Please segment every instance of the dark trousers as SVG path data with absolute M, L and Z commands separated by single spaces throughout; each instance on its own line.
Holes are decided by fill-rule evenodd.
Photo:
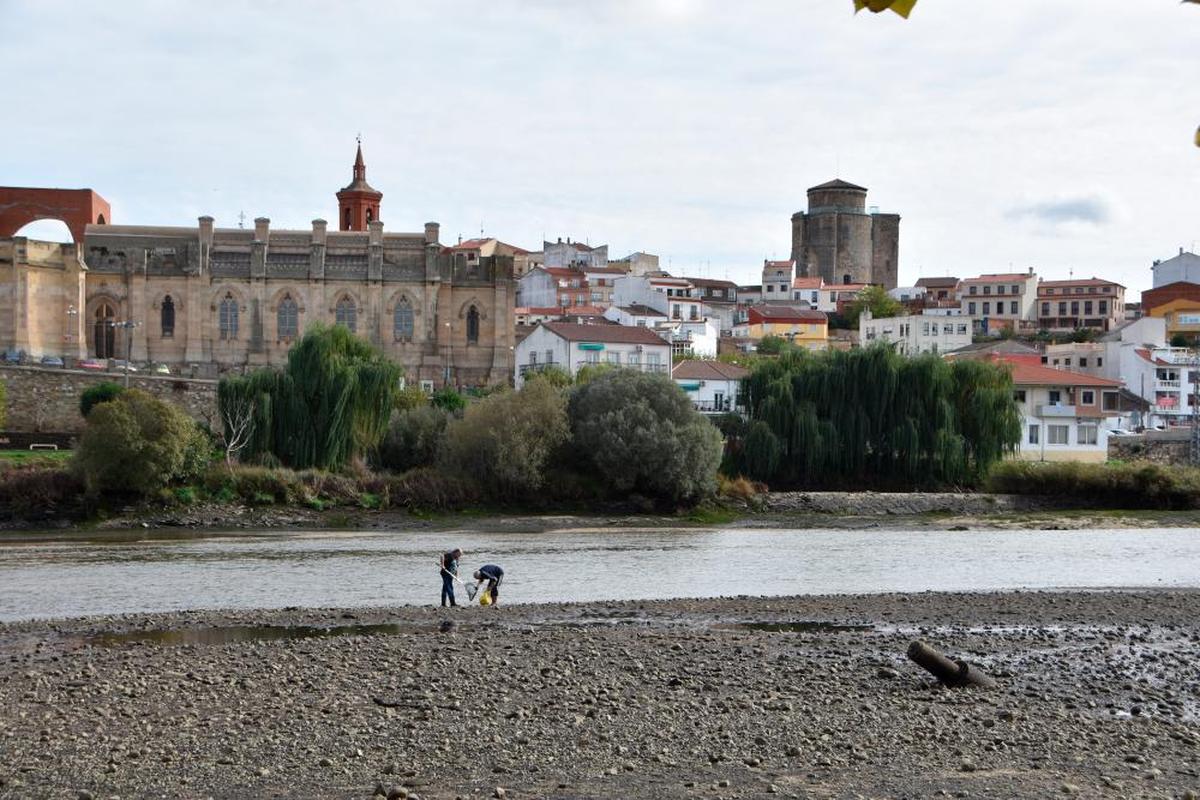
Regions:
M 456 605 L 454 590 L 454 577 L 446 571 L 441 572 L 442 578 L 441 605 L 444 606 L 448 605 L 452 606 Z
M 498 599 L 498 588 L 502 580 L 502 575 L 501 578 L 489 579 L 484 592 L 490 592 L 492 601 L 494 604 Z

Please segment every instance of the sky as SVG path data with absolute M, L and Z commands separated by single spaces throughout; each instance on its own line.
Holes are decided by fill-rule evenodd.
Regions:
M 673 273 L 758 283 L 763 259 L 790 256 L 790 215 L 806 207 L 806 189 L 837 176 L 870 188 L 867 204 L 901 214 L 900 279 L 1033 269 L 1045 279 L 1102 276 L 1138 291 L 1151 285 L 1151 263 L 1200 246 L 1200 151 L 1191 141 L 1200 122 L 1200 7 L 1161 0 L 1049 3 L 1044 0 L 921 0 L 907 22 L 891 12 L 852 14 L 852 0 L 450 0 L 232 2 L 0 0 L 0 70 L 9 89 L 5 124 L 0 127 L 0 185 L 92 188 L 112 203 L 113 223 L 191 225 L 207 213 L 222 227 L 269 216 L 273 227 L 308 228 L 315 217 L 336 221 L 336 191 L 350 181 L 356 135 L 361 133 L 370 184 L 382 192 L 381 217 L 389 231 L 420 231 L 425 221 L 440 221 L 443 243 L 484 233 L 532 250 L 560 236 L 610 246 L 610 257 L 650 251 Z

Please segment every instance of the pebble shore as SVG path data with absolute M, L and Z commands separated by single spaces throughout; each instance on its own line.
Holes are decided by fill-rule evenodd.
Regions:
M 1200 593 L 1187 591 L 876 595 L 443 608 L 304 609 L 252 612 L 191 612 L 0 624 L 0 798 L 580 798 L 1195 797 L 1200 790 Z M 944 689 L 904 656 L 914 638 L 980 666 L 999 681 L 995 691 Z

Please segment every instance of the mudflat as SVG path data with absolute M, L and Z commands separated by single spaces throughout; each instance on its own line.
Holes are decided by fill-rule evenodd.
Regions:
M 1200 593 L 1192 591 L 814 596 L 456 608 L 300 609 L 251 612 L 207 611 L 0 624 L 0 797 L 539 797 L 579 798 L 918 797 L 1195 797 L 1200 788 Z M 945 689 L 904 657 L 914 638 L 982 667 L 999 681 L 995 690 Z

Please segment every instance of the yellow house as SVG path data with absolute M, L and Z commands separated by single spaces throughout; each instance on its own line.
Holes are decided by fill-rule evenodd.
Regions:
M 775 336 L 787 339 L 798 345 L 814 350 L 824 350 L 828 343 L 828 319 L 823 312 L 789 306 L 771 305 L 761 305 L 748 308 L 742 321 L 734 327 L 734 335 L 758 341 L 767 336 Z
M 1155 306 L 1149 310 L 1148 316 L 1165 318 L 1166 335 L 1169 340 L 1179 333 L 1189 339 L 1195 339 L 1200 338 L 1200 300 L 1180 297 Z

